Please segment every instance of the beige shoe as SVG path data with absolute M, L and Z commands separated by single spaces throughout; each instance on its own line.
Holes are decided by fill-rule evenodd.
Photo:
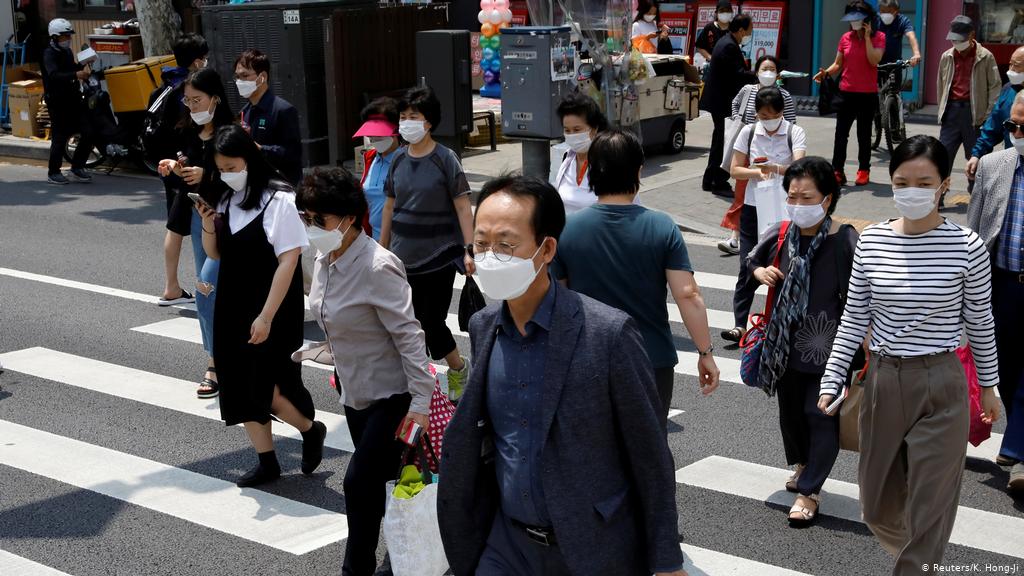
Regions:
M 1007 489 L 1012 492 L 1024 492 L 1024 463 L 1019 462 L 1014 465 L 1011 471 Z

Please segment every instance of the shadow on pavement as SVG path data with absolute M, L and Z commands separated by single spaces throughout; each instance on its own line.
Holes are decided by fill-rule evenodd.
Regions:
M 75 201 L 85 198 L 103 198 L 112 197 L 122 199 L 124 206 L 94 211 L 86 211 L 81 213 L 102 220 L 124 224 L 143 224 L 166 221 L 166 202 L 161 185 L 157 179 L 125 178 L 96 174 L 92 183 L 74 183 L 63 186 L 51 185 L 39 180 L 4 181 L 0 198 L 0 207 L 40 207 Z

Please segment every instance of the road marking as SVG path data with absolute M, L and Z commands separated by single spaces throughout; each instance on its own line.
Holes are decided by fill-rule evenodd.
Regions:
M 233 483 L 47 432 L 0 420 L 0 463 L 165 514 L 227 534 L 296 555 L 304 554 L 344 539 L 347 535 L 347 523 L 344 515 L 254 489 L 236 487 Z
M 967 456 L 970 457 L 994 462 L 999 453 L 1000 448 L 1003 440 L 1003 435 L 998 433 L 991 433 L 990 438 L 986 440 L 980 445 L 976 447 L 970 444 L 967 447 Z
M 794 496 L 783 489 L 791 471 L 718 456 L 711 456 L 676 471 L 676 479 L 679 483 L 787 507 L 792 505 Z M 1024 551 L 1020 543 L 1020 535 L 1024 533 L 1024 519 L 960 506 L 950 540 L 951 543 L 1023 559 Z M 821 514 L 862 523 L 858 485 L 829 478 L 823 486 Z
M 0 550 L 0 574 L 19 576 L 70 576 L 66 573 L 58 570 L 2 550 Z
M 199 417 L 221 421 L 218 399 L 203 400 L 195 396 L 196 383 L 43 348 L 30 348 L 18 351 L 0 354 L 0 363 L 8 370 L 76 387 Z M 349 452 L 354 451 L 345 416 L 317 410 L 316 418 L 327 425 L 328 435 L 325 444 L 329 447 Z M 300 433 L 286 424 L 274 423 L 273 433 L 302 441 Z
M 684 413 L 684 411 L 682 410 L 674 409 L 670 409 L 668 413 L 668 419 L 671 419 Z
M 755 574 L 759 576 L 809 576 L 807 574 L 747 559 L 689 545 L 682 543 L 681 548 L 684 553 L 684 569 L 689 576 L 749 576 Z
M 737 278 L 736 276 L 698 271 L 694 273 L 695 280 L 700 287 L 733 292 L 735 288 Z M 456 289 L 462 290 L 465 284 L 465 277 L 460 274 L 456 274 L 454 285 Z M 767 288 L 763 285 L 758 287 L 757 293 L 763 295 L 767 295 Z

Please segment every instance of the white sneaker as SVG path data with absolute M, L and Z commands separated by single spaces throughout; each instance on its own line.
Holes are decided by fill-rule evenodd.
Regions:
M 720 251 L 732 255 L 739 255 L 739 244 L 737 239 L 731 238 L 726 240 L 720 241 L 717 245 Z

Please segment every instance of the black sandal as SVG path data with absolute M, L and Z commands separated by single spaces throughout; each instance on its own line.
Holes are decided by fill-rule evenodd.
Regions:
M 219 383 L 216 381 L 204 376 L 204 377 L 197 391 L 197 397 L 201 399 L 208 399 L 216 397 L 219 395 Z M 215 368 L 211 367 L 207 369 L 207 373 L 216 374 Z
M 739 343 L 744 335 L 744 330 L 739 327 L 732 328 L 734 329 L 726 330 L 721 332 L 721 337 L 725 340 L 730 342 Z

